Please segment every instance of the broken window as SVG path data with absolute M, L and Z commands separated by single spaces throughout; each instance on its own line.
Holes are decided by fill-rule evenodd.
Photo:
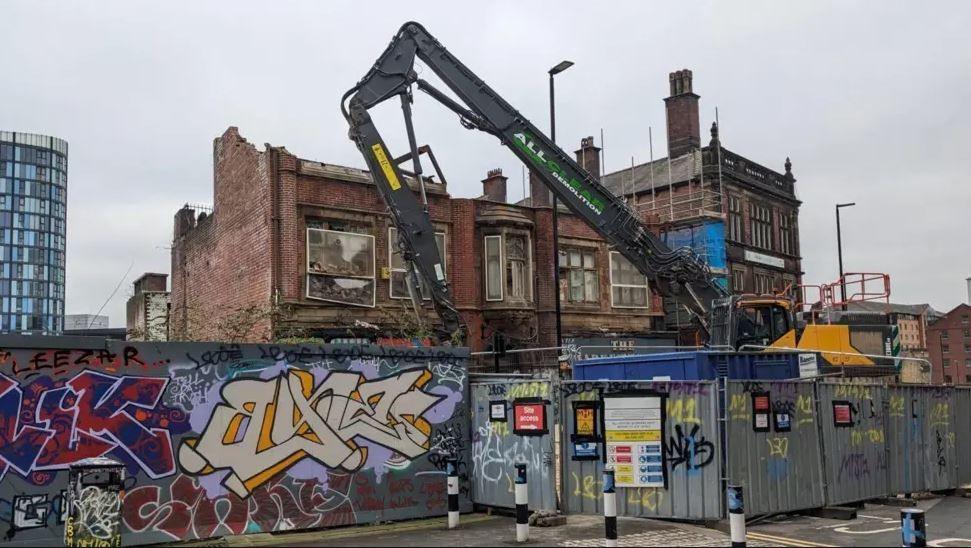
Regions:
M 375 268 L 374 237 L 370 235 L 311 228 L 307 228 L 307 297 L 327 301 L 360 306 L 375 307 Z

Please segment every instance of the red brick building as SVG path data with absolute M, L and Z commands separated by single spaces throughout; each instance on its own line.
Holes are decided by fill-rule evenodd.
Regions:
M 176 213 L 172 257 L 172 328 L 175 332 L 190 322 L 193 309 L 204 310 L 207 325 L 218 325 L 222 313 L 279 304 L 286 313 L 266 317 L 248 339 L 266 339 L 296 330 L 302 334 L 324 337 L 378 338 L 397 335 L 397 320 L 411 313 L 402 263 L 391 245 L 395 229 L 385 206 L 367 171 L 301 159 L 281 147 L 256 148 L 231 127 L 214 142 L 214 208 L 185 207 Z M 555 346 L 555 314 L 551 208 L 506 203 L 506 178 L 496 169 L 483 180 L 484 195 L 475 199 L 450 197 L 444 184 L 427 184 L 430 216 L 440 235 L 454 301 L 470 328 L 470 344 L 475 350 L 485 347 L 496 330 L 506 336 L 510 347 Z M 660 301 L 649 292 L 646 281 L 579 218 L 569 214 L 560 216 L 561 263 L 564 274 L 562 316 L 564 336 L 577 337 L 615 333 L 639 337 L 662 328 Z M 434 321 L 433 307 L 427 302 L 423 313 Z M 582 149 L 577 156 L 598 157 Z
M 932 364 L 932 382 L 936 384 L 971 384 L 971 305 L 962 303 L 939 319 L 927 327 L 927 341 L 929 357 Z
M 395 227 L 367 171 L 299 158 L 281 147 L 256 148 L 232 126 L 214 142 L 214 207 L 185 207 L 176 213 L 172 261 L 171 328 L 176 334 L 194 322 L 203 328 L 226 324 L 225 315 L 235 312 L 259 319 L 246 339 L 267 339 L 293 332 L 326 338 L 377 338 L 400 335 L 402 319 L 410 316 L 410 305 L 401 262 L 392 245 Z M 555 269 L 559 268 L 562 329 L 565 342 L 580 344 L 671 344 L 677 335 L 668 327 L 688 318 L 666 313 L 661 299 L 649 289 L 646 279 L 582 220 L 559 206 L 559 257 L 554 257 L 549 191 L 533 179 L 531 198 L 515 204 L 506 202 L 506 177 L 494 169 L 483 180 L 483 195 L 475 199 L 451 197 L 443 180 L 426 185 L 431 220 L 438 231 L 454 302 L 470 329 L 469 344 L 475 351 L 487 347 L 494 333 L 505 335 L 510 348 L 556 346 Z M 631 186 L 625 184 L 626 171 L 605 175 L 603 184 L 634 201 L 644 220 L 674 245 L 691 245 L 707 256 L 722 280 L 738 270 L 738 291 L 767 291 L 796 281 L 800 275 L 794 182 L 791 172 L 781 175 L 721 148 L 714 133 L 713 144 L 700 149 L 698 97 L 692 93 L 690 70 L 671 74 L 672 96 L 666 99 L 671 159 L 635 167 Z M 577 161 L 594 177 L 600 174 L 600 149 L 587 137 L 576 152 Z M 433 307 L 427 301 L 423 314 L 434 321 Z M 275 313 L 261 316 L 257 310 L 270 307 Z M 729 234 L 737 245 L 725 245 Z

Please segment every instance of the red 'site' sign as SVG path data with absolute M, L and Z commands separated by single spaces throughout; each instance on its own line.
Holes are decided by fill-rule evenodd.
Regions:
M 544 403 L 539 402 L 533 403 L 514 403 L 514 433 L 521 435 L 540 435 L 547 432 L 545 412 L 546 408 Z

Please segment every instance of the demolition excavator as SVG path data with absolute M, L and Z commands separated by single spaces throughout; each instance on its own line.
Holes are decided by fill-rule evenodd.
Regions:
M 848 325 L 797 322 L 796 305 L 791 298 L 773 295 L 732 295 L 715 280 L 707 263 L 689 247 L 671 249 L 639 220 L 631 208 L 594 178 L 450 52 L 421 25 L 412 21 L 402 26 L 370 71 L 342 97 L 341 108 L 350 128 L 349 135 L 363 155 L 398 230 L 398 250 L 410 270 L 406 280 L 417 307 L 425 286 L 448 337 L 462 331 L 462 318 L 454 306 L 427 207 L 424 177 L 412 119 L 413 89 L 419 89 L 458 115 L 461 126 L 493 135 L 516 155 L 571 211 L 585 221 L 654 284 L 655 290 L 685 307 L 708 345 L 717 348 L 799 348 L 832 352 L 823 355 L 828 362 L 841 365 L 871 365 L 875 362 L 853 347 Z M 410 153 L 396 159 L 388 149 L 369 113 L 370 108 L 397 97 L 402 108 Z M 415 69 L 416 59 L 421 61 L 459 98 L 459 102 L 420 77 Z M 407 174 L 398 164 L 408 159 L 413 163 Z

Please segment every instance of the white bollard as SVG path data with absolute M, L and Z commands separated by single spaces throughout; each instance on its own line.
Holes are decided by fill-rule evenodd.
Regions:
M 742 487 L 738 485 L 727 485 L 727 498 L 730 524 L 730 535 L 733 548 L 746 548 L 746 529 Z
M 459 523 L 459 487 L 457 471 L 457 462 L 454 458 L 446 460 L 447 480 L 448 516 L 448 529 L 453 529 L 458 527 Z
M 617 547 L 618 530 L 617 529 L 617 507 L 616 502 L 615 479 L 614 471 L 611 469 L 605 469 L 603 473 L 604 510 L 606 547 L 611 548 Z
M 529 526 L 528 519 L 529 515 L 526 464 L 516 464 L 515 493 L 516 515 L 516 541 L 521 543 L 527 541 L 529 536 Z

